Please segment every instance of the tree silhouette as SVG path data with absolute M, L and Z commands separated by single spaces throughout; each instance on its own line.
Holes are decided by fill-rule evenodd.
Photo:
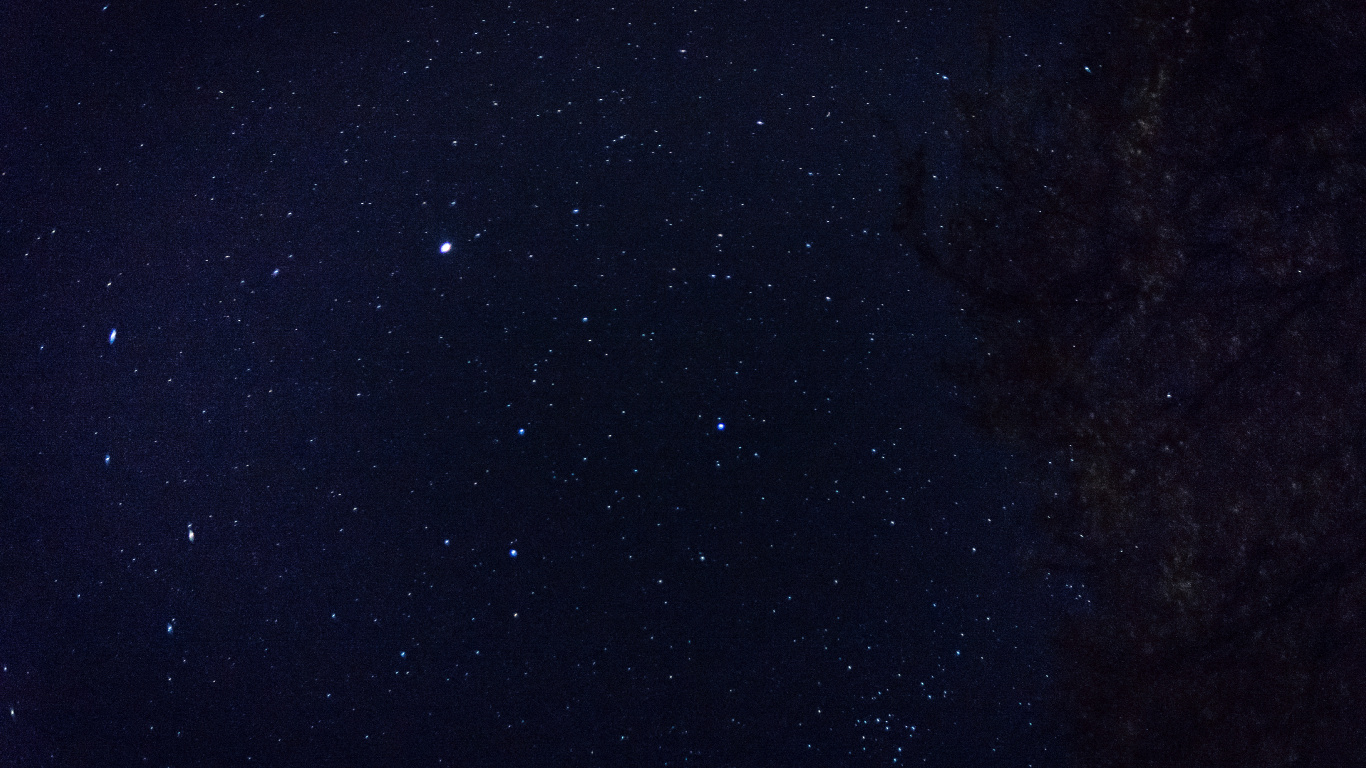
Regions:
M 1039 567 L 1056 557 L 1086 572 L 1096 610 L 1068 620 L 1058 639 L 1075 751 L 1086 765 L 1202 765 L 1357 764 L 1366 758 L 1366 365 L 1366 5 L 1340 0 L 1289 2 L 1128 1 L 1095 20 L 1063 75 L 983 81 L 959 98 L 963 160 L 951 201 L 931 205 L 924 154 L 903 158 L 899 227 L 926 266 L 955 286 L 981 343 L 954 371 L 981 427 L 1046 457 L 1062 478 L 1046 488 L 1038 513 L 1055 546 Z

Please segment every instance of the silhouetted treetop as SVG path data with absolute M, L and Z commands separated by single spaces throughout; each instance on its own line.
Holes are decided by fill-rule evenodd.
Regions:
M 905 158 L 900 226 L 924 263 L 957 288 L 981 339 L 977 355 L 957 370 L 982 427 L 1041 452 L 1065 471 L 1068 483 L 1046 493 L 1039 517 L 1058 543 L 1058 556 L 1083 564 L 1096 591 L 1097 612 L 1068 626 L 1061 646 L 1075 663 L 1068 687 L 1079 718 L 1076 734 L 1081 757 L 1111 765 L 1265 765 L 1366 755 L 1366 644 L 1363 580 L 1366 384 L 1366 5 L 1352 2 L 1131 2 L 1117 4 L 1090 28 L 1062 77 L 988 78 L 960 98 L 962 170 L 950 202 L 928 201 L 924 156 Z

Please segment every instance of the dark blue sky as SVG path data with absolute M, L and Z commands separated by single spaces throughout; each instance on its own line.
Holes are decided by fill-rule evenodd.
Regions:
M 6 329 L 0 527 L 0 747 L 20 764 L 410 764 L 1047 765 L 1058 759 L 1046 709 L 1046 632 L 1078 590 L 1022 574 L 1015 552 L 1031 538 L 1022 466 L 969 433 L 935 364 L 947 351 L 968 349 L 953 308 L 891 230 L 897 153 L 924 141 L 936 153 L 952 146 L 949 90 L 972 73 L 973 15 L 955 8 L 725 3 L 635 9 L 541 4 L 449 8 L 404 2 L 395 8 L 104 2 L 18 5 L 2 12 L 0 321 Z M 1045 22 L 1011 61 L 1048 56 Z

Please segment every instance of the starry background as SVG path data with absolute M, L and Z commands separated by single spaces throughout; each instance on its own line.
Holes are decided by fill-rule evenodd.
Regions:
M 613 8 L 596 4 L 367 4 L 7 3 L 0 46 L 0 317 L 4 403 L 0 463 L 0 748 L 9 764 L 651 764 L 1055 764 L 1062 756 L 1048 721 L 1048 628 L 1086 597 L 1067 577 L 1026 575 L 1015 554 L 1028 537 L 1029 488 L 1011 455 L 973 435 L 936 363 L 970 344 L 949 301 L 891 231 L 899 150 L 952 145 L 949 92 L 972 68 L 975 13 L 958 7 L 756 2 Z M 1015 29 L 1013 60 L 1023 66 L 1061 39 L 1053 23 L 1038 18 Z

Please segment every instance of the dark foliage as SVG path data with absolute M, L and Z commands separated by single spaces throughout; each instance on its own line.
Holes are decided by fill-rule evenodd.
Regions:
M 951 205 L 927 206 L 923 157 L 905 159 L 901 227 L 925 263 L 957 288 L 981 339 L 978 354 L 956 371 L 984 428 L 1047 457 L 1066 477 L 1045 490 L 1039 516 L 1057 546 L 1038 561 L 1045 568 L 1053 557 L 1086 571 L 1096 611 L 1070 619 L 1059 639 L 1076 754 L 1087 765 L 1346 765 L 1366 760 L 1366 370 L 1366 8 L 1357 2 L 1183 2 L 1119 2 L 1085 35 L 1077 59 L 1060 78 L 987 82 L 959 100 L 964 129 L 962 176 Z

